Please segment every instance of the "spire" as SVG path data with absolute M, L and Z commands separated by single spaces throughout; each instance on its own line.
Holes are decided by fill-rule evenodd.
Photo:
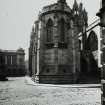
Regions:
M 87 24 L 88 26 L 88 15 L 85 9 L 84 7 L 83 14 L 86 26 Z
M 87 13 L 84 7 L 83 14 L 85 19 L 87 19 L 88 18 Z
M 76 0 L 75 0 L 73 6 L 73 11 L 78 11 L 78 4 Z
M 80 2 L 78 10 L 80 15 L 83 13 L 83 4 L 81 3 Z

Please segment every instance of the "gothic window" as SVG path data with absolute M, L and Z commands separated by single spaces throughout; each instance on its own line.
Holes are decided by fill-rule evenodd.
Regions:
M 93 51 L 99 50 L 98 49 L 98 39 L 96 33 L 92 30 L 89 35 L 87 41 L 87 49 Z
M 63 42 L 65 41 L 65 20 L 63 19 L 62 18 L 59 22 L 59 29 L 60 41 Z
M 47 27 L 46 25 L 47 29 L 47 42 L 52 42 L 53 40 L 53 23 L 51 19 L 49 19 L 47 23 Z

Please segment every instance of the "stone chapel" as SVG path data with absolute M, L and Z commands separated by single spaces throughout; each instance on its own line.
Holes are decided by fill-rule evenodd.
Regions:
M 78 34 L 85 31 L 87 26 L 88 26 L 88 18 L 86 10 L 83 8 L 83 4 L 82 3 L 78 4 L 76 0 L 74 0 L 74 3 L 72 8 L 67 4 L 66 0 L 57 0 L 57 2 L 53 4 L 43 7 L 42 11 L 39 13 L 38 18 L 35 22 L 32 29 L 30 42 L 29 53 L 29 65 L 30 75 L 33 77 L 35 77 L 35 81 L 39 82 L 40 83 L 44 83 L 61 84 L 74 83 L 77 81 L 80 71 L 80 54 L 81 42 L 78 37 Z M 84 39 L 85 41 L 85 37 L 84 35 Z

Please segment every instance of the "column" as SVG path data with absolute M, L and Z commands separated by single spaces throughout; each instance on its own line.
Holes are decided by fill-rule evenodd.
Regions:
M 38 36 L 38 37 L 37 41 L 38 39 L 37 47 L 37 67 L 36 80 L 37 84 L 39 81 L 39 76 L 40 66 L 39 68 L 40 60 L 40 40 L 41 28 L 41 21 L 39 21 Z
M 105 37 L 103 37 L 105 33 L 102 33 L 102 37 L 101 46 L 102 53 L 101 54 L 101 60 L 102 68 L 101 70 L 102 80 L 101 79 L 102 86 L 101 90 L 102 88 L 102 105 L 105 105 L 105 58 L 104 60 L 105 56 L 104 58 L 105 54 L 105 50 L 103 42 L 104 38 Z
M 72 47 L 73 59 L 73 70 L 74 78 L 75 78 L 76 69 L 76 65 L 75 62 L 76 64 L 75 57 L 75 38 L 74 25 L 72 19 L 71 21 L 71 29 L 72 41 Z M 75 26 L 75 28 L 76 28 L 76 27 Z
M 59 71 L 58 70 L 58 65 L 59 61 L 58 56 L 58 45 L 59 37 L 60 37 L 58 33 L 59 29 L 58 28 L 58 17 L 56 17 L 54 21 L 53 32 L 53 37 L 54 41 L 53 39 L 54 44 L 54 48 L 55 52 L 54 50 L 54 55 L 55 59 L 54 57 L 55 65 L 55 72 Z
M 33 49 L 32 56 L 32 72 L 34 83 L 35 81 L 35 65 L 36 67 L 35 62 L 35 54 Z

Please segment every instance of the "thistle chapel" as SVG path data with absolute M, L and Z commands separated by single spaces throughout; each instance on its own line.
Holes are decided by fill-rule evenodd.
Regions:
M 53 4 L 43 7 L 42 11 L 40 12 L 38 16 L 38 20 L 35 21 L 33 26 L 30 39 L 29 56 L 29 68 L 30 76 L 34 77 L 36 82 L 42 83 L 61 84 L 65 84 L 81 82 L 81 80 L 85 80 L 90 81 L 84 77 L 89 75 L 95 75 L 94 78 L 96 78 L 98 74 L 98 68 L 97 59 L 95 59 L 94 54 L 93 52 L 97 52 L 98 48 L 98 41 L 96 33 L 93 31 L 90 32 L 89 36 L 85 33 L 86 29 L 88 26 L 88 15 L 85 9 L 84 8 L 82 3 L 78 4 L 76 0 L 74 0 L 74 4 L 73 4 L 72 8 L 67 4 L 66 0 L 57 0 L 57 2 Z M 79 33 L 83 33 L 80 39 L 79 34 Z M 93 77 L 94 76 L 92 76 L 89 78 Z

